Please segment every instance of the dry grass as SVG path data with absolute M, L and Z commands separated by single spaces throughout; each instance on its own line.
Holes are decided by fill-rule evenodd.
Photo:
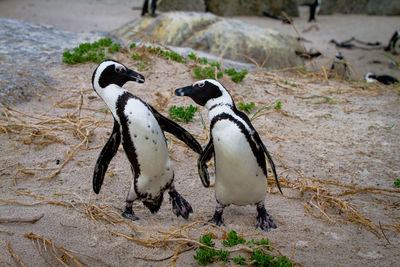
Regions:
M 93 149 L 98 149 L 102 146 L 91 146 L 90 141 L 94 130 L 101 127 L 106 128 L 111 127 L 111 121 L 97 118 L 98 111 L 90 108 L 84 101 L 83 95 L 85 91 L 80 89 L 64 99 L 58 100 L 46 95 L 37 93 L 37 97 L 49 99 L 53 106 L 55 113 L 39 114 L 28 114 L 16 109 L 0 104 L 1 111 L 0 122 L 0 133 L 7 136 L 11 144 L 16 143 L 26 145 L 26 149 L 41 148 L 54 144 L 60 144 L 68 147 L 63 159 L 57 167 L 47 168 L 45 163 L 40 163 L 36 166 L 23 166 L 18 163 L 11 163 L 0 169 L 0 174 L 8 169 L 13 171 L 14 186 L 19 178 L 27 176 L 39 180 L 50 180 L 59 175 L 67 164 L 74 164 L 73 159 L 75 155 Z M 111 226 L 122 223 L 127 224 L 135 233 L 135 237 L 109 228 L 110 233 L 123 237 L 139 245 L 151 248 L 170 249 L 173 253 L 167 257 L 156 259 L 140 259 L 152 261 L 163 261 L 169 259 L 168 266 L 174 266 L 180 254 L 192 249 L 196 246 L 204 246 L 195 239 L 193 233 L 198 234 L 214 230 L 213 235 L 217 238 L 222 239 L 226 237 L 226 232 L 223 228 L 213 225 L 203 226 L 204 222 L 194 222 L 171 231 L 167 231 L 154 228 L 141 228 L 122 218 L 115 208 L 109 205 L 98 204 L 96 199 L 92 200 L 88 197 L 81 197 L 77 194 L 55 195 L 51 197 L 36 194 L 29 191 L 16 191 L 16 199 L 0 199 L 0 202 L 21 206 L 54 205 L 75 210 L 86 215 L 93 221 L 105 223 Z M 358 211 L 358 207 L 350 202 L 348 196 L 359 194 L 379 194 L 391 197 L 399 197 L 400 189 L 387 189 L 368 187 L 359 187 L 311 177 L 306 177 L 298 170 L 294 170 L 284 165 L 285 159 L 280 156 L 279 163 L 285 169 L 280 175 L 281 186 L 290 189 L 292 197 L 302 201 L 306 212 L 314 217 L 330 223 L 339 223 L 350 222 L 363 226 L 378 237 L 384 237 L 384 230 L 392 228 L 400 232 L 398 222 L 391 224 L 382 224 L 373 221 Z M 86 266 L 83 262 L 77 258 L 78 252 L 74 252 L 56 244 L 51 240 L 32 233 L 24 235 L 33 242 L 44 259 L 49 263 L 54 260 L 65 266 L 72 264 L 78 266 Z M 303 74 L 298 67 L 278 71 L 287 72 L 285 76 L 309 82 L 328 82 L 328 75 L 325 67 L 320 72 Z M 282 88 L 289 94 L 302 94 L 283 84 L 284 79 L 276 72 L 263 72 L 261 67 L 254 75 L 255 79 L 262 81 L 269 81 Z M 167 97 L 157 93 L 154 106 L 161 111 L 165 110 L 173 93 Z M 379 85 L 361 93 L 368 95 L 376 94 L 382 89 Z M 297 179 L 290 180 L 283 178 L 284 173 L 289 171 L 296 174 Z M 18 264 L 24 266 L 17 255 L 13 252 L 8 242 L 9 252 Z M 204 137 L 197 138 L 205 143 L 209 135 L 207 127 L 204 127 Z M 349 87 L 359 88 L 366 85 L 362 83 L 353 84 L 348 83 Z M 184 144 L 172 138 L 171 146 L 175 144 L 184 146 Z M 252 249 L 242 247 L 235 250 L 242 250 L 251 253 Z M 291 116 L 283 112 L 273 110 L 285 116 Z M 273 179 L 269 178 L 270 185 L 274 183 Z M 279 250 L 275 249 L 278 254 L 282 255 Z M 33 202 L 28 199 L 38 200 Z M 277 193 L 276 189 L 271 193 Z M 384 209 L 384 203 L 380 204 Z

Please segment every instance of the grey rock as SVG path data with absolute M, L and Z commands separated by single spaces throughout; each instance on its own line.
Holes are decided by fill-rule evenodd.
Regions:
M 237 61 L 247 62 L 250 57 L 260 65 L 267 59 L 267 67 L 271 69 L 283 68 L 296 65 L 298 61 L 294 51 L 301 51 L 302 47 L 293 36 L 280 33 L 270 29 L 266 29 L 229 19 L 225 19 L 208 13 L 184 12 L 172 12 L 163 14 L 155 18 L 139 18 L 122 26 L 112 33 L 123 40 L 130 41 L 141 39 L 145 36 L 162 44 L 183 47 L 190 47 L 196 50 L 200 50 L 221 57 Z
M 190 11 L 205 12 L 206 10 L 206 6 L 204 0 L 161 0 L 158 4 L 158 10 L 163 11 Z
M 5 103 L 14 102 L 19 100 L 26 99 L 33 95 L 32 88 L 39 91 L 45 87 L 45 83 L 55 83 L 46 74 L 47 69 L 62 62 L 62 53 L 66 50 L 74 47 L 83 42 L 91 42 L 103 37 L 107 34 L 105 33 L 97 32 L 81 34 L 61 30 L 56 27 L 47 25 L 28 23 L 12 19 L 0 18 L 0 56 L 2 63 L 0 66 L 0 102 Z
M 253 0 L 241 1 L 219 0 L 205 0 L 208 11 L 220 16 L 262 16 L 263 11 L 267 11 L 270 15 L 277 16 L 281 16 L 283 10 L 290 16 L 298 16 L 298 6 L 296 0 Z
M 359 14 L 382 15 L 400 15 L 400 1 L 396 0 L 322 0 L 321 7 L 319 14 L 323 15 L 336 13 L 351 14 Z M 304 3 L 310 3 L 314 0 L 299 0 L 300 5 Z

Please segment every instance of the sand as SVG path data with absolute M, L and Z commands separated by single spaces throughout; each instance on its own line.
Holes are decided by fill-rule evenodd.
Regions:
M 255 207 L 228 207 L 224 214 L 226 226 L 221 230 L 201 223 L 212 216 L 215 205 L 213 188 L 203 188 L 196 170 L 196 154 L 167 135 L 172 141 L 170 151 L 175 167 L 176 187 L 194 207 L 194 214 L 186 221 L 173 215 L 166 195 L 161 210 L 153 215 L 138 201 L 133 207 L 140 220 L 130 224 L 119 218 L 131 180 L 129 164 L 121 148 L 111 163 L 99 196 L 93 195 L 91 181 L 95 161 L 112 128 L 112 117 L 91 87 L 90 79 L 96 64 L 90 63 L 74 66 L 60 65 L 49 70 L 47 74 L 59 82 L 40 95 L 33 97 L 30 102 L 12 105 L 11 110 L 2 106 L 3 112 L 7 112 L 9 121 L 2 114 L 1 122 L 9 131 L 0 135 L 0 148 L 3 152 L 0 158 L 0 219 L 41 217 L 35 224 L 19 222 L 0 223 L 0 265 L 19 266 L 17 258 L 28 266 L 74 264 L 65 254 L 58 262 L 52 254 L 52 249 L 65 248 L 78 260 L 90 266 L 165 266 L 169 263 L 178 266 L 197 266 L 193 256 L 195 248 L 177 244 L 189 241 L 193 244 L 202 233 L 213 232 L 219 249 L 224 231 L 235 230 L 247 239 L 269 238 L 274 247 L 297 263 L 306 266 L 395 266 L 400 261 L 398 250 L 400 244 L 399 189 L 393 188 L 393 182 L 400 177 L 399 87 L 393 86 L 369 85 L 361 82 L 350 83 L 333 79 L 326 81 L 322 75 L 293 75 L 260 71 L 249 73 L 241 84 L 235 84 L 226 76 L 221 81 L 233 95 L 236 102 L 255 102 L 256 108 L 282 101 L 282 110 L 271 109 L 252 122 L 274 158 L 285 196 L 279 195 L 273 182 L 269 184 L 265 207 L 278 224 L 278 229 L 265 232 L 255 228 Z M 137 16 L 139 11 L 130 8 L 140 5 L 140 1 L 129 1 L 118 10 L 114 1 L 78 2 L 51 1 L 0 1 L 0 15 L 36 22 L 55 24 L 62 28 L 78 31 L 97 30 L 109 30 Z M 172 89 L 192 83 L 191 64 L 181 64 L 148 55 L 149 68 L 140 72 L 146 77 L 146 84 L 129 83 L 127 89 L 151 104 L 167 117 L 169 106 L 193 104 L 190 100 L 171 96 Z M 324 31 L 328 24 L 346 25 L 345 20 L 354 21 L 354 32 L 364 34 L 365 23 L 355 23 L 361 19 L 375 25 L 396 24 L 399 18 L 352 16 L 322 16 L 319 23 L 320 30 L 304 34 L 304 38 L 312 40 L 314 45 L 321 43 L 327 60 L 336 50 L 326 44 L 327 36 L 317 37 L 325 33 L 338 39 L 352 37 L 341 28 Z M 191 123 L 183 124 L 205 146 L 208 137 L 202 126 L 201 117 L 208 123 L 206 110 L 201 107 Z M 257 24 L 264 21 L 278 28 L 276 23 L 262 18 L 236 18 Z M 107 12 L 84 13 L 89 5 L 107 8 Z M 115 58 L 133 67 L 128 55 L 120 53 Z M 166 236 L 179 227 L 184 227 L 196 222 L 200 222 L 170 236 Z M 172 257 L 176 251 L 187 249 L 176 260 Z M 47 8 L 51 6 L 58 15 L 52 18 Z M 84 23 L 76 23 L 76 16 L 88 20 Z M 155 247 L 145 247 L 139 240 L 144 240 Z M 43 237 L 55 244 L 46 247 Z M 22 132 L 40 128 L 31 135 Z M 118 19 L 108 13 L 113 10 L 118 14 Z M 283 31 L 291 31 L 290 26 L 282 26 Z M 299 22 L 300 32 L 307 23 Z M 336 204 L 329 208 L 325 207 L 325 203 Z M 19 128 L 22 123 L 31 127 Z M 375 34 L 371 39 L 382 38 Z M 157 260 L 148 262 L 142 258 Z

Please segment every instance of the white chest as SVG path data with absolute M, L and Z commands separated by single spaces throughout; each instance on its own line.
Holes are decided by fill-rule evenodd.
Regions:
M 235 123 L 227 119 L 216 121 L 212 130 L 212 134 L 214 145 L 215 155 L 216 177 L 215 187 L 217 200 L 223 204 L 232 204 L 241 205 L 254 204 L 263 201 L 265 197 L 267 182 L 262 170 L 259 166 L 256 158 L 245 135 Z

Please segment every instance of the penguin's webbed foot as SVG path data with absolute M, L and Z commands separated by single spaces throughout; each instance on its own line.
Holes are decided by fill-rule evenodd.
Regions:
M 170 199 L 172 202 L 173 213 L 178 217 L 178 216 L 182 216 L 183 218 L 187 220 L 189 218 L 189 214 L 194 212 L 190 204 L 174 189 L 169 191 Z
M 225 226 L 224 221 L 222 216 L 223 214 L 223 208 L 217 208 L 212 218 L 209 220 L 207 221 L 218 226 Z
M 130 220 L 134 221 L 139 220 L 139 217 L 136 216 L 133 211 L 132 207 L 130 207 L 126 206 L 124 212 L 120 215 L 123 217 Z
M 258 214 L 257 217 L 257 221 L 256 228 L 259 227 L 263 230 L 265 231 L 269 231 L 272 227 L 273 229 L 277 228 L 277 227 L 276 223 L 275 223 L 267 212 L 263 204 L 256 207 L 258 208 L 257 209 Z

